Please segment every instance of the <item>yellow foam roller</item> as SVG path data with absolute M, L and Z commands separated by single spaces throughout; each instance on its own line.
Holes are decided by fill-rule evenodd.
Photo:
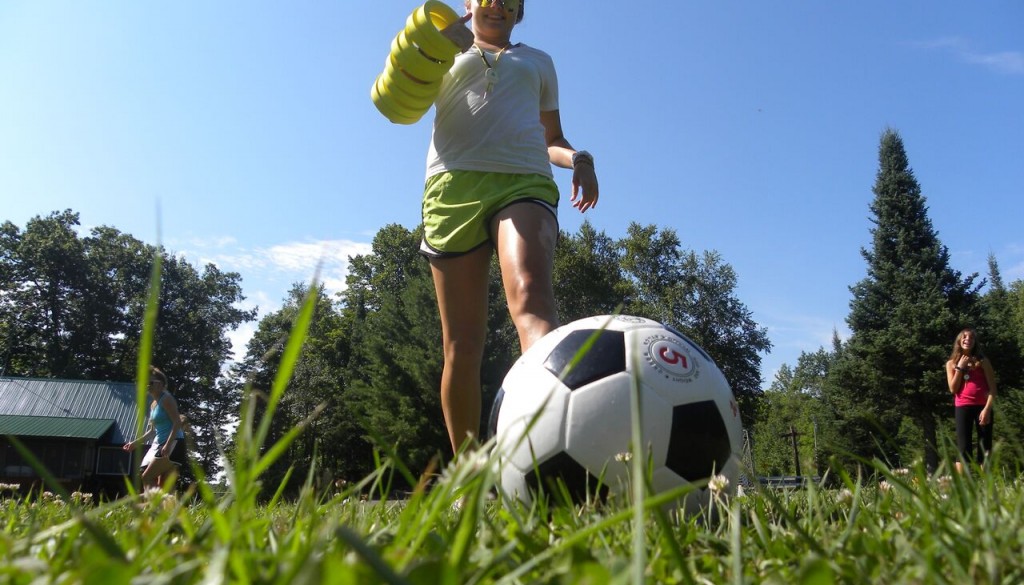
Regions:
M 371 99 L 378 110 L 391 122 L 401 124 L 412 124 L 418 121 L 426 112 L 425 110 L 419 112 L 405 108 L 398 104 L 387 94 L 382 94 L 379 90 L 379 77 L 371 89 Z
M 406 73 L 418 80 L 429 83 L 440 80 L 451 68 L 453 61 L 445 61 L 439 62 L 432 59 L 427 56 L 406 38 L 403 30 L 392 42 L 390 55 Z
M 441 81 L 430 84 L 425 84 L 413 80 L 404 74 L 390 56 L 384 69 L 375 81 L 371 96 L 380 111 L 390 120 L 397 123 L 410 123 L 410 119 L 420 117 L 429 110 L 440 90 Z
M 460 51 L 458 46 L 442 34 L 441 30 L 461 20 L 457 13 L 446 4 L 438 0 L 428 0 L 409 15 L 405 28 L 398 33 L 392 41 L 390 53 L 383 72 L 377 76 L 371 89 L 371 99 L 377 108 L 386 118 L 395 123 L 408 124 L 416 122 L 430 109 L 440 90 L 441 80 L 454 63 L 454 58 Z
M 389 89 L 392 85 L 396 85 L 407 93 L 417 97 L 428 97 L 432 100 L 436 98 L 440 90 L 441 80 L 429 83 L 414 80 L 408 76 L 393 59 L 389 57 L 382 73 L 384 87 Z
M 451 60 L 460 50 L 453 42 L 442 34 L 441 30 L 458 21 L 459 17 L 457 13 L 444 3 L 436 0 L 428 0 L 425 4 L 413 11 L 407 19 L 404 31 L 409 37 L 424 53 L 437 60 Z
M 409 92 L 406 86 L 393 85 L 389 85 L 386 77 L 383 73 L 379 76 L 378 87 L 378 92 L 386 94 L 399 104 L 412 109 L 424 111 L 429 109 L 436 99 L 437 93 L 424 94 L 416 95 Z
M 426 112 L 429 107 L 416 106 L 405 103 L 398 99 L 394 94 L 383 90 L 379 76 L 374 85 L 374 89 L 379 100 L 389 108 L 393 113 L 405 118 L 413 118 L 418 119 Z
M 430 97 L 418 97 L 407 94 L 401 89 L 397 87 L 385 88 L 381 81 L 376 84 L 378 93 L 383 93 L 390 100 L 407 113 L 415 113 L 421 116 L 430 109 L 434 102 L 434 98 Z

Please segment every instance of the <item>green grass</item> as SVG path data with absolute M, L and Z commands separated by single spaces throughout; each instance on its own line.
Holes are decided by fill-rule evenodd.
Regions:
M 447 469 L 430 491 L 419 491 L 404 501 L 370 501 L 358 497 L 387 475 L 387 465 L 375 476 L 335 494 L 318 494 L 309 488 L 295 501 L 258 504 L 232 491 L 218 496 L 203 488 L 177 495 L 149 492 L 106 503 L 89 503 L 38 494 L 17 496 L 1 487 L 0 582 L 118 583 L 141 582 L 194 583 L 633 583 L 639 575 L 650 583 L 1016 583 L 1023 581 L 1024 527 L 1020 522 L 1024 500 L 1019 480 L 996 471 L 959 476 L 929 476 L 919 469 L 896 473 L 878 466 L 880 481 L 869 485 L 852 481 L 837 489 L 806 488 L 788 491 L 763 491 L 715 501 L 723 513 L 716 519 L 707 514 L 686 518 L 661 513 L 658 507 L 644 509 L 641 533 L 636 533 L 636 507 L 624 501 L 573 507 L 500 503 L 489 496 L 494 479 L 489 466 L 469 460 Z M 644 554 L 637 562 L 636 540 L 643 542 Z
M 892 471 L 879 464 L 866 466 L 867 481 L 846 477 L 833 478 L 831 489 L 813 485 L 790 491 L 759 490 L 734 497 L 712 496 L 712 508 L 686 518 L 662 510 L 662 501 L 645 493 L 638 449 L 634 449 L 632 487 L 618 500 L 580 506 L 550 505 L 542 498 L 531 506 L 492 499 L 495 461 L 467 455 L 442 471 L 429 490 L 419 489 L 403 501 L 374 501 L 363 496 L 381 493 L 395 473 L 413 475 L 385 457 L 372 475 L 333 494 L 313 490 L 314 470 L 306 470 L 307 486 L 296 500 L 259 501 L 261 474 L 283 454 L 305 425 L 267 446 L 268 425 L 300 353 L 314 298 L 309 296 L 283 355 L 279 375 L 266 399 L 265 416 L 256 421 L 254 396 L 244 401 L 226 493 L 217 493 L 202 477 L 182 494 L 148 491 L 109 502 L 86 502 L 81 494 L 37 492 L 26 496 L 0 485 L 0 583 L 336 583 L 447 584 L 532 583 L 597 584 L 628 583 L 1017 583 L 1024 582 L 1024 527 L 1020 522 L 1024 500 L 1019 473 L 1002 470 L 996 453 L 990 470 L 960 475 L 928 474 L 922 469 Z M 141 356 L 140 371 L 148 371 L 148 357 Z

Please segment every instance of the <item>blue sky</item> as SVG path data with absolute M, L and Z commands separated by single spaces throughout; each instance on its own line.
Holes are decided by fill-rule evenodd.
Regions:
M 866 276 L 860 249 L 870 243 L 869 219 L 880 134 L 889 126 L 899 131 L 928 203 L 930 217 L 957 270 L 985 273 L 987 255 L 994 254 L 1008 283 L 1024 276 L 1024 4 L 1016 0 L 981 2 L 936 1 L 619 3 L 576 0 L 528 0 L 526 18 L 512 38 L 550 52 L 559 70 L 562 124 L 571 143 L 595 153 L 602 192 L 600 204 L 585 215 L 597 229 L 620 238 L 631 221 L 675 229 L 687 250 L 717 250 L 739 275 L 737 294 L 775 346 L 763 359 L 763 378 L 770 380 L 780 365 L 829 343 L 834 328 L 845 336 L 851 285 Z M 325 259 L 324 281 L 335 289 L 344 282 L 347 255 L 367 252 L 372 236 L 387 223 L 416 226 L 431 116 L 412 126 L 391 125 L 372 107 L 368 89 L 384 63 L 392 39 L 419 1 L 167 2 L 8 0 L 0 4 L 0 218 L 23 226 L 31 217 L 69 208 L 80 212 L 84 228 L 107 224 L 191 259 L 241 273 L 248 304 L 259 306 L 261 315 L 278 308 L 292 282 L 308 281 L 318 260 Z M 575 233 L 583 218 L 563 201 L 561 227 Z M 570 176 L 558 169 L 556 178 L 568 199 Z M 233 335 L 241 343 L 255 324 Z

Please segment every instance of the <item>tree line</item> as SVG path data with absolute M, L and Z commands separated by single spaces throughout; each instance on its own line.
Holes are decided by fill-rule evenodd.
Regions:
M 294 284 L 281 308 L 261 319 L 241 361 L 231 362 L 230 331 L 255 318 L 256 312 L 237 309 L 243 297 L 240 275 L 209 264 L 199 270 L 160 247 L 148 245 L 109 226 L 78 235 L 79 214 L 68 210 L 30 219 L 23 230 L 7 221 L 0 228 L 0 367 L 5 375 L 132 381 L 149 275 L 155 257 L 164 263 L 153 362 L 168 371 L 194 434 L 197 459 L 209 478 L 221 471 L 220 448 L 232 444 L 225 431 L 247 392 L 258 398 L 273 382 L 280 354 L 307 295 L 316 298 L 313 319 L 290 384 L 274 417 L 270 441 L 309 418 L 308 427 L 266 478 L 265 486 L 277 486 L 292 466 L 294 490 L 314 464 L 322 479 L 361 479 L 374 468 L 376 456 L 394 457 L 416 473 L 451 456 L 441 416 L 438 388 L 442 364 L 440 328 L 429 267 L 417 252 L 422 231 L 388 224 L 374 236 L 371 253 L 352 257 L 345 291 L 331 297 L 321 285 Z M 737 273 L 717 252 L 686 249 L 674 229 L 633 223 L 618 240 L 585 222 L 576 233 L 561 232 L 555 258 L 556 295 L 561 321 L 617 311 L 652 318 L 684 331 L 713 356 L 735 392 L 747 429 L 752 431 L 754 472 L 764 475 L 793 473 L 792 429 L 807 473 L 820 473 L 834 465 L 849 470 L 875 457 L 896 465 L 920 459 L 935 467 L 950 426 L 952 407 L 942 368 L 957 330 L 974 325 L 1000 376 L 996 438 L 1021 438 L 1021 378 L 1024 362 L 1024 282 L 1004 285 L 993 257 L 987 280 L 955 271 L 927 215 L 927 207 L 897 132 L 888 129 L 881 138 L 872 212 L 872 246 L 863 250 L 868 275 L 851 286 L 850 337 L 801 355 L 795 367 L 784 365 L 766 390 L 761 389 L 760 356 L 772 348 L 766 332 L 736 295 Z M 489 404 L 518 353 L 517 336 L 506 311 L 497 266 L 492 264 L 488 339 L 482 375 L 485 406 Z

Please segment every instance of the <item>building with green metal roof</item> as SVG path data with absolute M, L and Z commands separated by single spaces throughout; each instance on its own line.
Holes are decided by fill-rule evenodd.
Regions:
M 27 462 L 8 437 L 13 436 L 31 451 L 40 462 L 68 489 L 113 494 L 124 491 L 126 476 L 131 473 L 133 454 L 123 451 L 122 446 L 137 433 L 139 414 L 135 384 L 130 382 L 116 382 L 5 377 L 0 376 L 0 482 L 20 484 L 25 487 L 39 483 L 39 475 Z

